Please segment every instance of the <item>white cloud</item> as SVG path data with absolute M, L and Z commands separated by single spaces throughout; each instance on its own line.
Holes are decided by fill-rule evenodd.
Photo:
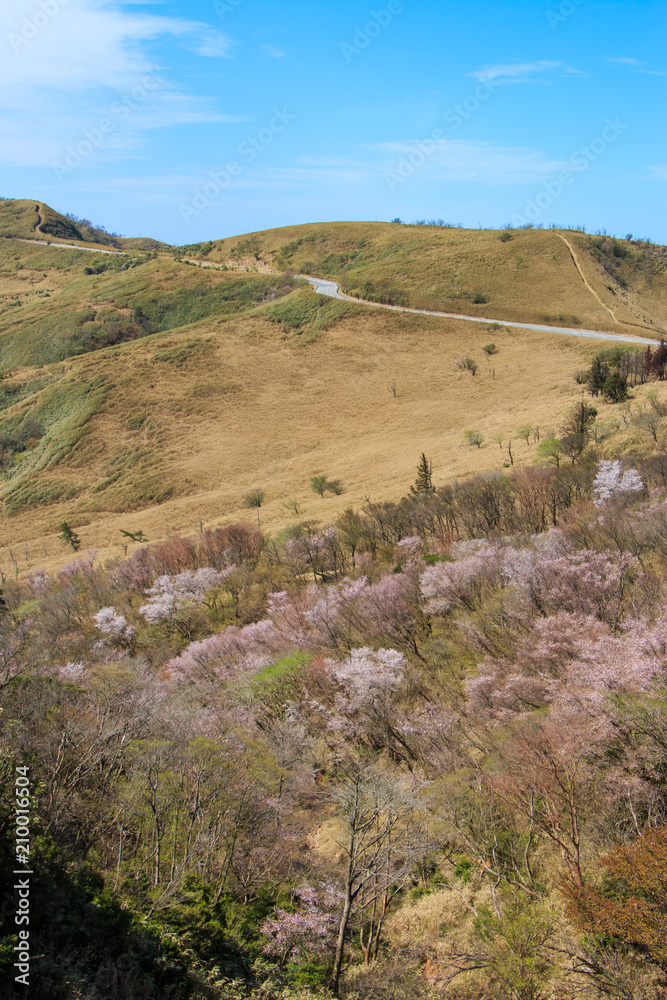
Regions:
M 611 57 L 606 61 L 613 63 L 621 64 L 630 66 L 637 67 L 644 65 L 643 63 L 635 58 L 629 57 Z
M 226 58 L 234 42 L 228 37 L 220 32 L 211 30 L 203 38 L 193 49 L 196 53 L 205 57 L 220 58 Z
M 273 58 L 278 59 L 287 56 L 285 51 L 270 44 L 265 44 L 261 46 L 261 47 L 265 54 Z
M 226 55 L 232 43 L 227 36 L 199 22 L 144 13 L 107 0 L 45 0 L 41 6 L 30 0 L 16 0 L 0 15 L 0 90 L 2 94 L 0 163 L 22 166 L 49 165 L 68 144 L 81 140 L 84 130 L 96 129 L 101 119 L 111 117 L 115 126 L 95 156 L 116 156 L 141 146 L 145 130 L 171 125 L 239 120 L 219 113 L 212 100 L 182 93 L 150 53 L 152 44 L 173 38 L 202 56 L 217 57 Z M 119 102 L 128 101 L 129 113 L 115 113 L 113 109 Z
M 528 63 L 496 64 L 485 66 L 466 75 L 481 82 L 488 81 L 498 81 L 508 83 L 524 83 L 535 79 L 554 76 L 584 76 L 584 73 L 560 61 L 541 60 Z

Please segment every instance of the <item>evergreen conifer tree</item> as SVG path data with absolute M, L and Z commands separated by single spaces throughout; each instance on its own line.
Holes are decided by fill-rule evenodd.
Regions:
M 593 396 L 599 396 L 607 378 L 607 373 L 599 356 L 597 354 L 593 359 L 588 378 L 588 384 L 590 391 Z
M 67 522 L 61 522 L 60 531 L 60 537 L 63 541 L 71 546 L 75 553 L 79 550 L 81 543 L 79 537 Z
M 427 495 L 436 491 L 432 484 L 432 465 L 422 452 L 418 467 L 418 474 L 414 485 L 410 487 L 410 493 L 417 495 Z

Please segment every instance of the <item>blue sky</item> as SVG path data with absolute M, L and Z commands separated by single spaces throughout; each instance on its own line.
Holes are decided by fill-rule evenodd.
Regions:
M 40 199 L 126 235 L 148 235 L 179 244 L 302 222 L 436 218 L 468 227 L 522 223 L 578 225 L 667 242 L 666 60 L 667 7 L 652 0 L 470 0 L 457 4 L 427 0 L 324 0 L 201 0 L 145 3 L 98 0 L 0 0 L 0 195 Z

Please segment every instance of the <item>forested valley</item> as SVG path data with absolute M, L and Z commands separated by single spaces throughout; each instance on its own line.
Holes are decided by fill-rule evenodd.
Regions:
M 58 573 L 35 572 L 3 581 L 0 662 L 3 869 L 7 886 L 15 863 L 13 775 L 19 767 L 31 778 L 31 997 L 168 998 L 416 998 L 441 994 L 458 1000 L 616 997 L 639 1000 L 664 996 L 667 949 L 665 675 L 667 652 L 667 453 L 658 450 L 646 458 L 600 461 L 590 452 L 559 466 L 512 469 L 435 489 L 421 474 L 401 502 L 350 508 L 327 528 L 304 521 L 271 538 L 241 522 L 143 547 L 101 566 L 94 551 L 80 552 Z M 3 957 L 11 964 L 16 937 L 11 891 L 3 904 Z

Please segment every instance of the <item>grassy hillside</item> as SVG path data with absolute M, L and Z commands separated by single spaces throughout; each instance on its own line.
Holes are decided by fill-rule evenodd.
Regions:
M 267 492 L 260 514 L 262 527 L 276 531 L 295 519 L 328 520 L 368 496 L 375 500 L 400 498 L 414 479 L 418 455 L 424 450 L 432 459 L 438 485 L 469 474 L 501 469 L 507 461 L 507 439 L 514 436 L 513 457 L 518 466 L 536 461 L 537 445 L 517 439 L 516 430 L 525 423 L 548 430 L 559 426 L 581 391 L 572 377 L 594 350 L 590 342 L 539 334 L 385 312 L 328 300 L 300 289 L 273 303 L 266 303 L 243 315 L 210 319 L 183 330 L 155 334 L 40 369 L 21 369 L 2 382 L 5 408 L 0 433 L 25 447 L 12 457 L 3 474 L 3 513 L 0 520 L 1 565 L 11 570 L 8 546 L 27 539 L 26 566 L 65 562 L 68 553 L 56 536 L 63 518 L 76 527 L 85 548 L 98 548 L 102 557 L 121 553 L 121 530 L 142 531 L 152 540 L 235 518 L 253 520 L 256 512 L 244 510 L 244 494 L 257 487 Z M 342 480 L 346 492 L 322 499 L 310 490 L 310 479 L 318 473 Z M 476 358 L 480 367 L 475 377 L 457 365 L 465 355 Z M 466 443 L 465 430 L 479 430 L 484 438 L 480 449 Z M 488 360 L 481 347 L 493 339 L 498 352 Z
M 169 245 L 150 238 L 123 238 L 89 222 L 59 213 L 46 204 L 26 199 L 7 199 L 0 202 L 0 237 L 8 237 L 43 240 L 55 242 L 80 242 L 86 245 L 101 245 L 127 251 L 168 249 Z
M 513 460 L 519 465 L 537 461 L 537 444 L 517 436 L 519 426 L 540 427 L 542 437 L 558 429 L 581 390 L 574 379 L 600 345 L 590 341 L 400 313 L 324 298 L 280 269 L 336 277 L 351 293 L 466 313 L 642 333 L 641 321 L 655 334 L 663 308 L 664 249 L 566 233 L 521 230 L 502 242 L 498 233 L 377 224 L 339 224 L 297 227 L 181 249 L 203 266 L 195 267 L 172 253 L 128 253 L 117 257 L 11 239 L 0 240 L 0 374 L 0 569 L 12 570 L 9 547 L 26 542 L 22 567 L 63 563 L 68 553 L 56 533 L 65 518 L 78 530 L 84 546 L 108 555 L 120 553 L 121 530 L 143 531 L 151 540 L 234 518 L 254 519 L 256 512 L 244 509 L 243 495 L 256 488 L 267 492 L 260 514 L 262 526 L 276 531 L 295 518 L 322 521 L 365 499 L 398 499 L 412 482 L 421 451 L 432 457 L 436 482 L 501 468 L 508 462 L 507 443 L 513 437 Z M 28 233 L 36 218 L 33 202 L 0 202 L 0 221 Z M 319 473 L 342 480 L 346 492 L 321 499 L 310 490 L 310 479 Z M 636 452 L 652 443 L 625 423 L 620 432 Z M 638 410 L 656 383 L 634 390 Z M 600 419 L 612 422 L 618 409 L 601 403 Z M 469 444 L 465 431 L 479 431 L 481 448 Z M 477 362 L 475 376 L 462 364 L 467 357 Z M 497 349 L 491 356 L 482 349 L 492 341 Z M 588 283 L 574 264 L 571 247 Z
M 46 364 L 151 333 L 241 311 L 291 287 L 280 275 L 243 275 L 192 268 L 174 261 L 170 256 L 137 255 L 95 256 L 83 250 L 63 250 L 9 240 L 0 244 L 0 367 Z
M 492 231 L 376 223 L 330 223 L 295 226 L 237 237 L 206 251 L 206 258 L 247 267 L 262 265 L 336 279 L 349 294 L 376 301 L 509 320 L 570 325 L 603 330 L 639 330 L 635 324 L 656 331 L 667 329 L 667 248 L 644 243 L 590 236 L 577 232 L 545 230 Z M 588 289 L 576 267 L 566 240 L 571 244 L 588 282 L 601 301 Z

